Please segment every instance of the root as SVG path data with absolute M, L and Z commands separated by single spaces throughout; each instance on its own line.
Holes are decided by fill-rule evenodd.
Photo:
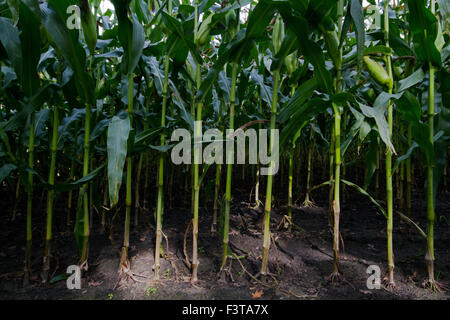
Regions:
M 274 285 L 270 285 L 261 281 L 257 278 L 261 276 L 260 272 L 255 276 L 252 275 L 245 267 L 240 260 L 240 259 L 236 254 L 232 253 L 234 259 L 238 261 L 242 269 L 242 271 L 252 278 L 254 281 L 263 286 L 267 288 L 276 289 L 283 293 L 287 295 L 290 295 L 300 299 L 317 297 L 317 294 L 313 295 L 299 295 L 292 292 L 284 289 L 278 288 L 278 282 L 275 275 L 269 273 L 267 276 L 271 276 L 274 281 Z
M 258 200 L 257 199 L 255 206 L 249 207 L 250 209 L 254 210 L 258 209 L 261 205 L 263 205 L 262 201 Z
M 169 247 L 168 238 L 161 229 L 161 234 L 162 234 L 166 241 L 166 247 L 167 257 L 171 265 L 175 272 L 175 280 L 178 280 L 178 273 L 179 273 L 175 263 L 174 263 L 172 255 L 169 250 Z
M 279 257 L 278 250 L 275 240 L 272 233 L 270 233 L 270 237 L 272 241 L 273 246 L 275 250 L 275 252 L 276 264 L 278 273 L 280 273 L 279 261 Z
M 292 221 L 292 217 L 288 216 L 289 215 L 284 215 L 282 219 L 278 225 L 277 228 L 277 230 L 280 230 L 282 228 L 286 229 L 290 229 L 294 223 Z
M 261 275 L 260 273 L 254 276 L 248 271 L 247 270 L 242 263 L 239 258 L 236 254 L 232 253 L 232 254 L 234 257 L 239 263 L 243 271 L 244 272 L 248 275 L 255 281 L 263 286 L 267 287 L 268 288 L 274 288 L 278 285 L 278 281 L 276 280 L 276 276 L 272 274 L 266 274 L 272 277 L 274 279 L 275 285 L 269 285 L 263 282 L 258 279 Z
M 347 283 L 352 289 L 356 290 L 356 288 L 347 280 L 346 279 L 339 270 L 334 270 L 330 275 L 326 277 L 326 280 L 331 283 L 333 284 L 337 284 L 343 282 Z
M 221 268 L 217 275 L 217 276 L 219 280 L 223 278 L 221 277 L 224 275 L 226 280 L 227 278 L 232 282 L 234 282 L 234 279 L 232 273 L 232 259 L 229 260 L 229 265 Z M 235 255 L 234 253 L 231 254 Z
M 87 260 L 84 261 L 79 263 L 79 267 L 81 271 L 87 271 L 88 269 L 88 264 Z
M 278 286 L 278 282 L 277 277 L 276 275 L 270 272 L 265 273 L 267 274 L 263 274 L 260 272 L 258 272 L 255 276 L 256 279 L 260 278 L 261 279 L 261 283 L 260 281 L 256 281 L 261 284 L 264 282 L 267 282 L 267 279 L 270 278 L 272 279 L 275 284 L 273 287 L 274 287 Z
M 394 292 L 397 288 L 396 284 L 394 283 L 396 282 L 390 282 L 385 285 L 385 289 L 390 292 Z
M 127 248 L 123 247 L 122 250 L 121 259 L 118 272 L 118 279 L 116 283 L 113 288 L 114 291 L 119 285 L 122 281 L 129 282 L 127 281 L 131 280 L 135 283 L 146 283 L 146 281 L 143 281 L 136 278 L 136 277 L 147 278 L 149 278 L 148 277 L 141 274 L 133 273 L 131 270 L 131 266 L 130 262 L 127 257 Z
M 25 270 L 23 276 L 23 280 L 22 284 L 24 288 L 25 287 L 29 285 L 30 281 L 30 272 L 27 270 Z
M 340 282 L 343 278 L 343 275 L 339 272 L 341 271 L 335 270 L 328 276 L 326 278 L 327 281 L 333 283 L 333 284 L 336 283 Z
M 317 206 L 313 200 L 309 198 L 309 194 L 307 194 L 304 201 L 303 200 L 302 206 L 305 207 L 316 208 Z
M 397 287 L 394 280 L 393 279 L 393 268 L 391 276 L 388 270 L 387 274 L 383 277 L 384 287 L 385 289 L 390 292 L 394 292 L 397 288 Z
M 439 282 L 433 279 L 426 279 L 422 284 L 423 287 L 428 289 L 435 293 L 441 293 L 445 291 L 450 291 L 450 282 Z

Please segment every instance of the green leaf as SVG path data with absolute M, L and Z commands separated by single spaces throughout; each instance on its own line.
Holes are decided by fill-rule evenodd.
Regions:
M 296 91 L 293 97 L 286 103 L 282 107 L 280 112 L 278 116 L 278 120 L 282 122 L 287 122 L 293 115 L 299 111 L 305 103 L 311 96 L 314 91 L 318 88 L 318 83 L 316 78 L 312 78 L 300 86 Z
M 6 164 L 1 167 L 0 168 L 0 184 L 6 178 L 16 169 L 17 169 L 17 166 L 13 164 Z
M 62 192 L 66 192 L 72 190 L 78 189 L 87 183 L 88 183 L 94 180 L 103 170 L 106 164 L 102 164 L 102 165 L 88 173 L 87 175 L 75 181 L 68 183 L 57 183 L 53 185 L 49 184 L 43 179 L 38 176 L 41 181 L 42 186 L 46 189 L 49 190 L 53 189 L 61 193 Z
M 144 31 L 142 26 L 139 22 L 134 14 L 132 14 L 132 35 L 130 47 L 129 51 L 128 68 L 128 75 L 131 75 L 134 71 L 137 65 L 142 54 L 143 49 L 145 40 L 145 36 Z
M 414 52 L 406 42 L 398 36 L 396 35 L 392 32 L 390 32 L 389 35 L 389 45 L 398 56 L 401 56 L 414 55 Z M 380 31 L 374 31 L 376 32 L 367 33 L 368 38 L 371 38 L 371 40 L 379 40 L 383 41 L 384 37 L 384 33 Z
M 25 102 L 20 102 L 21 106 L 20 111 L 16 112 L 8 121 L 2 123 L 1 125 L 5 131 L 13 131 L 25 126 L 25 123 L 29 115 L 37 109 L 41 107 L 45 102 L 49 101 L 53 93 L 53 89 L 58 85 L 54 84 L 47 84 L 41 87 L 32 97 L 25 99 Z
M 280 150 L 284 147 L 286 143 L 292 139 L 298 131 L 302 129 L 311 119 L 327 109 L 330 105 L 330 101 L 324 100 L 320 98 L 312 98 L 306 103 L 298 103 L 294 104 L 295 111 L 288 121 L 286 125 L 282 130 L 280 136 Z
M 391 48 L 383 45 L 374 45 L 376 46 L 371 46 L 366 48 L 364 52 L 364 55 L 367 55 L 379 53 L 387 55 L 389 55 L 393 52 Z
M 411 157 L 411 156 L 416 148 L 420 146 L 414 141 L 413 141 L 411 145 L 405 154 L 397 158 L 394 165 L 392 169 L 392 173 L 394 173 L 401 163 L 405 160 Z
M 156 58 L 152 56 L 153 57 L 146 57 L 145 61 L 146 61 L 147 65 L 149 65 L 151 74 L 153 75 L 155 86 L 159 95 L 162 95 L 162 93 L 164 82 L 164 76 L 162 71 L 161 71 L 159 63 Z
M 272 103 L 272 92 L 271 88 L 264 83 L 264 79 L 262 75 L 258 74 L 256 70 L 254 69 L 253 69 L 250 75 L 252 82 L 253 82 L 259 86 L 260 90 L 260 97 L 269 105 L 273 104 Z
M 421 107 L 419 102 L 417 98 L 407 90 L 395 103 L 398 110 L 403 114 L 405 119 L 412 124 L 415 125 L 420 121 L 421 115 Z
M 234 39 L 231 42 L 223 44 L 223 50 L 216 61 L 213 67 L 209 69 L 208 73 L 205 79 L 203 79 L 202 83 L 196 95 L 197 101 L 203 101 L 205 97 L 211 89 L 212 85 L 216 80 L 219 74 L 223 69 L 225 64 L 230 61 L 233 53 L 235 54 L 235 58 L 239 60 L 239 54 L 236 55 L 236 52 L 240 51 L 240 46 L 244 43 L 245 39 L 245 29 L 241 29 Z
M 273 59 L 271 66 L 271 71 L 278 70 L 280 70 L 288 55 L 293 52 L 298 48 L 298 44 L 296 36 L 293 32 L 289 30 L 284 38 L 279 51 Z
M 357 60 L 358 70 L 361 71 L 362 69 L 363 58 L 365 49 L 365 37 L 364 22 L 364 18 L 363 11 L 361 5 L 360 0 L 351 0 L 350 9 L 352 19 L 355 26 L 356 31 L 357 53 Z
M 92 14 L 91 7 L 88 0 L 78 0 L 80 11 L 82 30 L 83 28 L 84 37 L 90 52 L 93 56 L 96 46 L 97 42 L 97 22 L 96 17 Z
M 40 58 L 40 51 L 41 47 L 40 38 L 40 22 L 29 8 L 21 1 L 19 8 L 19 26 L 21 30 L 20 36 L 22 47 L 22 57 L 26 57 L 22 63 L 22 73 L 20 76 L 22 88 L 25 94 L 29 97 L 33 95 L 37 90 L 40 84 L 37 68 Z
M 399 87 L 397 91 L 400 92 L 405 90 L 419 83 L 424 79 L 425 75 L 422 69 L 423 68 L 418 68 L 416 71 L 406 78 L 399 81 Z
M 266 28 L 272 19 L 276 11 L 276 7 L 272 3 L 272 1 L 266 0 L 260 0 L 256 6 L 254 7 L 249 16 L 248 21 L 246 34 L 246 38 L 249 39 L 260 37 L 265 33 Z
M 108 167 L 108 176 L 109 194 L 111 207 L 115 206 L 118 202 L 119 198 L 119 191 L 122 183 L 123 169 L 127 153 L 127 143 L 130 130 L 130 120 L 128 116 L 121 118 L 114 116 L 108 128 L 107 141 Z
M 147 129 L 141 132 L 135 136 L 134 144 L 136 147 L 136 145 L 144 143 L 146 140 L 153 136 L 157 133 L 162 130 L 161 126 L 160 128 L 153 128 Z
M 326 69 L 325 64 L 325 59 L 321 47 L 314 41 L 309 38 L 308 24 L 307 20 L 301 17 L 283 17 L 286 21 L 287 28 L 291 29 L 296 34 L 299 43 L 300 51 L 308 61 L 312 63 L 314 67 L 314 73 L 317 78 L 324 89 L 328 93 L 332 93 L 333 89 L 331 73 Z
M 450 20 L 450 2 L 447 0 L 437 0 L 437 1 L 439 5 L 439 11 L 444 19 L 443 19 L 446 24 L 448 24 Z M 445 25 L 444 26 L 445 28 Z
M 378 138 L 371 139 L 368 148 L 368 150 L 365 154 L 365 175 L 363 189 L 367 190 L 369 186 L 374 173 L 375 173 L 376 169 L 377 156 L 378 144 L 378 140 Z
M 368 197 L 371 202 L 378 208 L 383 215 L 387 218 L 387 214 L 384 208 L 366 191 L 364 189 L 353 183 L 343 179 L 341 179 L 342 183 L 343 183 L 354 188 L 362 194 Z
M 390 132 L 388 123 L 385 116 L 385 113 L 387 109 L 387 104 L 390 97 L 387 93 L 383 92 L 377 97 L 377 99 L 375 103 L 376 107 L 370 107 L 362 103 L 358 103 L 362 112 L 365 116 L 369 118 L 373 118 L 375 121 L 381 138 L 387 147 L 391 149 L 392 153 L 396 154 L 395 153 L 395 149 L 390 138 Z
M 167 28 L 179 38 L 189 50 L 191 54 L 197 63 L 202 63 L 202 59 L 199 52 L 196 47 L 193 41 L 193 38 L 191 39 L 186 36 L 183 31 L 183 27 L 180 21 L 179 21 L 165 12 L 162 12 L 162 19 Z
M 67 9 L 71 2 L 68 0 L 49 0 L 49 3 L 45 2 L 40 5 L 43 22 L 45 27 L 64 58 L 69 64 L 77 80 L 77 89 L 83 100 L 92 106 L 95 105 L 95 100 L 94 96 L 95 90 L 95 84 L 93 80 L 86 70 L 86 55 L 85 51 L 78 40 L 79 36 L 78 30 L 69 30 L 66 26 L 65 22 L 68 18 Z
M 21 41 L 19 35 L 19 31 L 16 26 L 14 26 L 12 21 L 8 18 L 0 17 L 0 42 L 4 48 L 12 65 L 13 66 L 17 76 L 20 76 L 22 73 L 22 58 Z
M 440 53 L 434 44 L 437 37 L 439 24 L 437 19 L 431 11 L 426 6 L 426 0 L 407 0 L 409 12 L 409 24 L 412 35 L 413 35 L 414 49 L 417 56 L 421 61 L 430 62 L 437 67 L 442 67 L 442 63 Z
M 53 277 L 49 282 L 51 284 L 61 281 L 65 280 L 69 278 L 70 274 L 64 273 Z

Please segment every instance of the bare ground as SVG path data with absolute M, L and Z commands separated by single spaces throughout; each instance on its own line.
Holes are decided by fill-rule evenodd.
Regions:
M 43 248 L 41 226 L 35 227 L 32 260 L 33 275 L 31 284 L 23 288 L 21 280 L 25 247 L 23 214 L 13 223 L 3 223 L 0 228 L 0 299 L 86 299 L 91 300 L 132 299 L 251 299 L 261 294 L 260 299 L 446 299 L 450 297 L 448 292 L 433 293 L 421 285 L 427 274 L 424 259 L 425 240 L 416 230 L 395 216 L 394 244 L 396 289 L 392 292 L 385 289 L 369 290 L 366 284 L 368 276 L 366 270 L 369 265 L 379 265 L 382 271 L 386 272 L 386 238 L 385 219 L 370 202 L 355 193 L 347 198 L 342 208 L 341 229 L 344 246 L 341 256 L 341 264 L 344 280 L 332 284 L 326 279 L 332 270 L 332 239 L 328 224 L 328 212 L 326 196 L 316 198 L 318 207 L 310 208 L 295 206 L 293 213 L 295 226 L 290 229 L 277 228 L 286 210 L 283 203 L 275 203 L 271 218 L 273 241 L 270 251 L 269 268 L 276 278 L 255 281 L 249 274 L 256 275 L 261 267 L 262 226 L 263 208 L 253 209 L 246 199 L 249 192 L 239 189 L 235 193 L 247 196 L 235 196 L 232 203 L 230 245 L 233 252 L 242 259 L 230 259 L 232 279 L 224 274 L 218 278 L 222 251 L 220 235 L 211 235 L 212 209 L 202 208 L 200 213 L 199 248 L 200 256 L 199 281 L 195 287 L 189 283 L 190 274 L 183 251 L 184 234 L 189 221 L 189 205 L 178 208 L 167 208 L 164 217 L 164 231 L 167 236 L 168 243 L 163 239 L 164 253 L 169 255 L 161 261 L 161 280 L 157 283 L 152 281 L 154 258 L 154 247 L 155 235 L 153 224 L 149 222 L 154 212 L 143 212 L 139 227 L 132 227 L 129 256 L 132 270 L 137 276 L 138 283 L 132 280 L 118 282 L 119 251 L 122 238 L 122 214 L 116 219 L 112 242 L 109 238 L 109 230 L 104 234 L 94 230 L 90 240 L 89 269 L 83 277 L 81 290 L 67 290 L 65 280 L 49 284 L 42 284 L 39 277 Z M 448 195 L 443 194 L 438 197 L 435 247 L 437 275 L 440 281 L 450 281 L 450 226 L 441 215 L 450 220 L 450 203 Z M 67 266 L 77 262 L 75 245 L 73 235 L 63 224 L 66 212 L 59 207 L 60 223 L 56 223 L 57 236 L 54 245 L 52 268 L 53 277 L 65 273 Z M 413 206 L 413 218 L 423 229 L 426 225 L 423 200 L 416 196 Z M 191 238 L 187 242 L 187 252 L 191 255 Z

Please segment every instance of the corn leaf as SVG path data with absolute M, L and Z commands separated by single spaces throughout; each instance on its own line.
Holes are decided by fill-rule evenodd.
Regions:
M 119 118 L 118 116 L 114 116 L 108 128 L 107 139 L 108 169 L 108 182 L 110 203 L 111 207 L 115 206 L 118 202 L 119 198 L 119 193 L 122 182 L 123 170 L 124 165 L 127 154 L 127 143 L 130 131 L 130 120 L 126 114 L 126 117 Z

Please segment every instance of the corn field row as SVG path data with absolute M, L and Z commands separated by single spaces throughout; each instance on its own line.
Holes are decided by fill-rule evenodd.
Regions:
M 343 276 L 340 266 L 340 227 L 341 207 L 347 192 L 358 192 L 386 218 L 387 287 L 395 289 L 395 267 L 393 233 L 394 215 L 398 215 L 424 237 L 428 287 L 436 291 L 443 288 L 435 278 L 434 236 L 436 195 L 448 191 L 447 161 L 450 133 L 450 72 L 449 47 L 450 4 L 444 0 L 367 1 L 353 0 L 111 0 L 0 0 L 0 187 L 15 202 L 11 209 L 2 211 L 4 225 L 19 220 L 20 202 L 26 203 L 22 229 L 26 237 L 24 284 L 30 283 L 32 242 L 37 221 L 43 221 L 45 242 L 40 271 L 43 282 L 50 281 L 53 259 L 52 250 L 55 220 L 63 221 L 75 236 L 79 265 L 84 272 L 89 269 L 89 235 L 99 228 L 105 233 L 117 215 L 124 218 L 119 274 L 133 277 L 129 257 L 130 231 L 146 218 L 153 224 L 155 241 L 153 278 L 159 280 L 164 236 L 164 209 L 173 206 L 189 206 L 191 224 L 188 228 L 192 246 L 189 250 L 191 283 L 199 281 L 199 209 L 202 205 L 211 207 L 211 231 L 220 233 L 222 240 L 222 262 L 217 271 L 227 272 L 227 261 L 235 258 L 229 244 L 231 206 L 235 184 L 244 183 L 251 188 L 250 200 L 256 207 L 264 207 L 262 255 L 259 277 L 271 276 L 268 266 L 271 243 L 270 219 L 272 206 L 287 203 L 284 220 L 288 229 L 293 226 L 293 205 L 302 194 L 302 206 L 312 206 L 315 190 L 328 191 L 329 219 L 328 224 L 333 236 L 333 261 L 330 265 L 330 280 L 336 281 Z M 173 133 L 181 127 L 197 138 L 208 128 L 230 133 L 239 128 L 267 129 L 270 133 L 269 154 L 279 145 L 279 169 L 275 175 L 260 175 L 262 167 L 275 168 L 276 162 L 236 165 L 229 163 L 200 164 L 201 152 L 194 146 L 189 157 L 194 163 L 177 165 L 172 162 Z M 421 226 L 411 213 L 414 183 L 426 203 L 426 226 Z M 45 213 L 35 209 L 40 201 L 45 202 Z M 271 133 L 279 130 L 278 141 Z M 235 142 L 228 135 L 222 141 Z M 284 189 L 282 198 L 276 188 Z M 227 153 L 228 160 L 237 155 Z

